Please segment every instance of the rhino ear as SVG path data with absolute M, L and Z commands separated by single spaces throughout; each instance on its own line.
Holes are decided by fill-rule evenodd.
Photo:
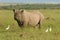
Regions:
M 15 12 L 15 9 L 13 9 L 13 12 Z
M 22 14 L 24 11 L 25 10 L 21 10 Z

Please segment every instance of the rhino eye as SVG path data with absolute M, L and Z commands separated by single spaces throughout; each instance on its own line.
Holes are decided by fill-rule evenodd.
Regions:
M 16 13 L 13 15 L 16 16 L 18 14 Z
M 17 15 L 17 13 L 14 14 Z
M 17 14 L 16 12 L 15 14 Z

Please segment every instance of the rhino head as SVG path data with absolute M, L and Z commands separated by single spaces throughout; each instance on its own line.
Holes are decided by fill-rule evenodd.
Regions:
M 14 21 L 15 19 L 20 27 L 23 26 L 22 15 L 24 11 L 25 10 L 17 10 L 13 9 L 14 17 Z

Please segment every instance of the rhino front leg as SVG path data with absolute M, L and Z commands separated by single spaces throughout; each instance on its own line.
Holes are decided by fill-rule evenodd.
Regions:
M 24 22 L 23 26 L 26 27 L 27 27 L 28 23 L 29 22 Z

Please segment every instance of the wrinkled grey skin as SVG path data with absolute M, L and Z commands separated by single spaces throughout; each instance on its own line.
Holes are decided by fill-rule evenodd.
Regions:
M 44 19 L 44 17 L 41 13 L 37 11 L 29 12 L 25 10 L 17 10 L 13 9 L 14 14 L 14 18 L 17 22 L 20 27 L 21 27 L 25 26 L 30 25 L 35 27 L 38 23 L 39 24 L 39 28 L 40 28 Z

